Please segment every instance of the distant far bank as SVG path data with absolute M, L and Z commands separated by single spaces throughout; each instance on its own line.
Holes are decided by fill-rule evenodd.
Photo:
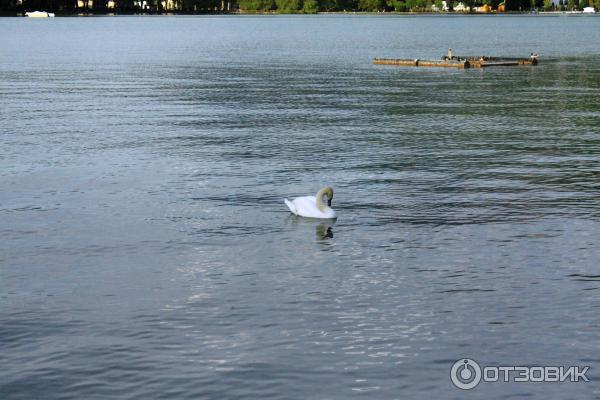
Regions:
M 359 11 L 321 11 L 312 13 L 300 12 L 283 12 L 271 11 L 267 12 L 249 11 L 217 12 L 115 12 L 65 13 L 59 11 L 54 12 L 56 17 L 107 17 L 130 16 L 152 16 L 157 17 L 162 16 L 166 17 L 171 16 L 278 16 L 286 16 L 347 15 L 382 16 L 388 15 L 407 16 L 446 16 L 450 17 L 455 16 L 460 17 L 470 16 L 474 17 L 513 16 L 538 16 L 542 17 L 555 16 L 600 16 L 600 13 L 584 13 L 580 11 L 552 11 L 530 12 L 504 12 L 500 13 L 462 12 L 425 12 L 397 11 L 381 12 Z M 25 13 L 20 13 L 0 12 L 0 17 L 26 17 Z
M 359 14 L 376 15 L 387 14 L 416 15 L 433 14 L 437 15 L 512 14 L 564 14 L 595 13 L 600 7 L 600 0 L 1 0 L 0 5 L 0 14 L 5 15 L 24 16 L 26 12 L 39 11 L 53 13 L 58 16 L 123 15 L 245 15 L 258 14 L 262 15 L 281 14 Z

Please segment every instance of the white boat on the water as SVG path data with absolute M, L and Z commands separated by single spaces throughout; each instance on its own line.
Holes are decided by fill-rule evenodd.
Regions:
M 582 12 L 585 13 L 596 13 L 595 8 L 593 7 L 585 7 Z
M 35 11 L 33 12 L 26 12 L 25 15 L 26 17 L 35 18 L 42 18 L 55 17 L 55 14 L 44 11 Z

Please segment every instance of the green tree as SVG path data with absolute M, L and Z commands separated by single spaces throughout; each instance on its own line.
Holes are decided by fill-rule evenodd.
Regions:
M 133 0 L 119 0 L 115 2 L 115 11 L 118 12 L 131 12 L 135 9 Z M 185 6 L 185 2 L 181 4 L 183 4 L 183 6 Z
M 335 0 L 317 0 L 318 2 L 318 10 L 327 11 L 331 11 L 336 9 L 336 4 Z
M 311 14 L 316 14 L 318 10 L 319 6 L 319 3 L 315 0 L 304 0 L 302 9 L 304 13 Z
M 588 0 L 580 0 L 579 6 L 581 9 L 585 8 L 589 6 L 589 4 Z
M 442 0 L 435 0 L 435 5 L 438 10 L 439 11 L 443 11 L 443 4 Z
M 12 11 L 16 9 L 16 0 L 5 0 L 0 2 L 0 10 L 3 11 Z
M 544 10 L 549 11 L 553 9 L 554 5 L 553 1 L 551 0 L 544 0 Z
M 358 7 L 358 0 L 336 0 L 336 7 L 338 10 L 345 11 L 349 11 L 356 10 Z
M 575 9 L 575 1 L 573 0 L 568 0 L 567 8 L 571 11 Z
M 408 9 L 405 2 L 400 0 L 387 0 L 386 6 L 398 12 L 404 12 L 408 11 Z
M 385 4 L 383 0 L 359 0 L 359 8 L 364 11 L 378 11 L 384 8 Z
M 254 11 L 268 11 L 272 9 L 273 5 L 272 0 L 239 0 L 239 6 L 240 10 L 253 12 Z
M 524 11 L 529 10 L 532 8 L 532 4 L 531 0 L 520 0 L 519 10 Z
M 301 9 L 301 7 L 300 0 L 275 0 L 275 4 L 278 11 L 278 12 L 285 13 L 291 13 L 296 12 Z

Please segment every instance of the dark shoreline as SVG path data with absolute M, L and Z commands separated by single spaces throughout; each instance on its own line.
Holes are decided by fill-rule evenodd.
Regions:
M 600 16 L 600 13 L 595 14 L 579 12 L 552 11 L 546 12 L 499 12 L 489 13 L 467 12 L 373 12 L 355 11 L 357 12 L 347 12 L 339 11 L 311 13 L 267 12 L 242 12 L 238 11 L 230 12 L 213 11 L 201 12 L 170 12 L 166 13 L 152 12 L 141 13 L 139 12 L 114 12 L 74 13 L 67 13 L 49 10 L 49 12 L 55 13 L 56 17 L 104 17 L 127 16 L 230 16 L 234 15 L 243 16 L 287 16 L 320 15 L 354 15 L 377 16 L 484 16 L 488 17 L 495 16 L 552 16 L 571 15 Z M 0 12 L 0 17 L 25 17 L 24 13 L 14 13 Z

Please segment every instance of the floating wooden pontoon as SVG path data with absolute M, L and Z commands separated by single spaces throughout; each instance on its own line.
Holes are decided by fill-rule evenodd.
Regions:
M 409 66 L 422 67 L 441 67 L 464 68 L 470 68 L 470 63 L 466 60 L 432 60 L 410 59 L 391 59 L 375 58 L 373 61 L 374 64 L 385 65 Z
M 485 56 L 470 56 L 466 57 L 460 56 L 453 56 L 450 49 L 447 55 L 438 60 L 404 59 L 396 59 L 374 58 L 373 64 L 384 65 L 411 66 L 418 67 L 438 67 L 463 68 L 479 68 L 499 66 L 538 65 L 537 54 L 533 54 L 528 58 L 491 57 Z

